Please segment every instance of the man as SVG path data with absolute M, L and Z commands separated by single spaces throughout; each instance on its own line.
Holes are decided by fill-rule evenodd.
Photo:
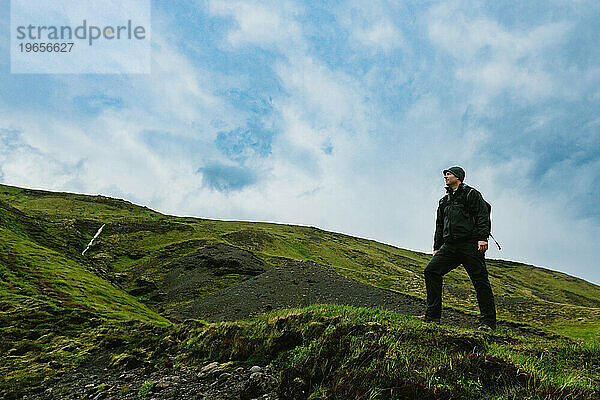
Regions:
M 418 317 L 427 322 L 434 322 L 439 323 L 442 309 L 442 277 L 447 273 L 463 264 L 475 288 L 481 316 L 479 329 L 486 330 L 496 329 L 496 315 L 494 299 L 484 259 L 485 252 L 488 248 L 488 240 L 491 225 L 487 205 L 478 191 L 464 184 L 465 172 L 461 167 L 456 166 L 443 171 L 446 187 L 447 195 L 440 199 L 437 211 L 436 224 L 434 239 L 433 256 L 425 269 L 425 278 L 427 293 L 427 305 L 426 314 Z

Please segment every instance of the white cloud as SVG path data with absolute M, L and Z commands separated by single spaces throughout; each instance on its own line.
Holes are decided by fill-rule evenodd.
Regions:
M 49 112 L 40 117 L 39 110 L 0 110 L 4 117 L 3 127 L 13 127 L 21 131 L 22 148 L 8 151 L 2 160 L 3 181 L 23 186 L 111 195 L 123 197 L 162 209 L 181 210 L 190 193 L 196 195 L 202 184 L 202 176 L 195 173 L 204 160 L 218 159 L 219 153 L 213 142 L 216 129 L 210 123 L 214 120 L 225 120 L 234 126 L 246 117 L 238 114 L 220 98 L 214 95 L 219 72 L 203 70 L 192 64 L 187 55 L 177 51 L 177 43 L 172 36 L 159 34 L 172 28 L 158 15 L 154 15 L 153 76 L 109 76 L 102 79 L 82 75 L 47 77 L 62 88 L 66 101 L 77 98 L 93 98 L 100 95 L 119 100 L 120 107 L 104 108 L 96 115 L 86 115 L 87 110 L 73 110 L 82 114 L 72 118 L 57 112 Z M 154 130 L 170 137 L 169 148 L 156 148 L 145 141 Z M 67 108 L 72 105 L 67 103 L 60 105 Z M 191 142 L 196 148 L 186 148 Z
M 289 95 L 290 101 L 303 108 L 302 112 L 318 127 L 323 126 L 329 129 L 345 125 L 347 129 L 362 132 L 366 130 L 365 122 L 368 105 L 365 100 L 366 93 L 359 83 L 351 77 L 340 71 L 332 71 L 317 59 L 309 55 L 291 56 L 288 62 L 278 64 L 275 69 Z
M 517 187 L 505 187 L 500 194 L 493 196 L 491 189 L 488 198 L 493 199 L 492 224 L 492 232 L 504 249 L 500 252 L 494 248 L 487 257 L 520 261 L 564 272 L 587 279 L 600 284 L 600 279 L 595 271 L 597 260 L 595 253 L 596 239 L 600 233 L 600 229 L 593 221 L 573 219 L 569 211 L 569 202 L 562 199 L 558 201 L 541 201 L 537 198 L 522 195 Z M 492 174 L 496 179 L 501 179 L 502 173 Z
M 373 151 L 362 132 L 368 123 L 360 85 L 347 75 L 333 71 L 304 51 L 301 32 L 292 32 L 289 36 L 273 34 L 273 40 L 297 41 L 301 47 L 281 46 L 285 56 L 275 69 L 290 96 L 274 99 L 276 110 L 283 120 L 283 131 L 278 133 L 271 158 L 255 161 L 255 167 L 268 173 L 268 179 L 236 192 L 221 193 L 203 186 L 201 176 L 196 173 L 202 162 L 219 160 L 220 156 L 213 143 L 215 131 L 210 125 L 211 119 L 223 120 L 229 126 L 237 126 L 247 118 L 213 95 L 216 89 L 215 72 L 200 69 L 178 50 L 171 37 L 159 33 L 170 29 L 160 16 L 154 16 L 153 80 L 136 77 L 117 78 L 114 85 L 74 76 L 65 87 L 69 97 L 103 95 L 121 99 L 123 107 L 104 110 L 98 115 L 72 121 L 56 115 L 41 119 L 23 109 L 5 121 L 19 127 L 30 146 L 30 155 L 4 163 L 5 179 L 24 185 L 47 182 L 47 188 L 113 195 L 148 204 L 159 210 L 174 213 L 210 216 L 217 218 L 237 218 L 306 221 L 325 221 L 328 208 L 335 207 L 335 201 L 319 208 L 315 199 L 339 196 L 342 192 L 314 191 L 315 187 L 337 187 L 338 174 L 346 176 L 350 184 L 350 174 L 343 171 L 356 160 L 356 146 L 366 152 L 360 161 L 365 165 Z M 272 46 L 274 42 L 265 36 L 267 31 L 249 32 L 258 28 L 251 20 L 260 14 L 237 13 L 240 9 L 218 5 L 215 12 L 230 13 L 242 19 L 239 24 L 244 37 L 261 45 Z M 65 164 L 37 163 L 46 166 L 45 171 L 26 168 L 29 179 L 24 181 L 17 172 L 24 159 L 42 151 Z M 173 146 L 159 149 L 148 146 L 144 140 L 144 131 L 159 131 L 171 136 Z M 56 176 L 73 174 L 79 162 L 85 167 L 77 171 L 80 181 L 77 186 Z M 186 146 L 185 138 L 193 138 L 198 147 L 196 156 Z M 275 18 L 276 24 L 295 25 L 285 15 Z M 327 139 L 333 147 L 333 155 L 326 155 L 322 149 Z M 238 45 L 243 42 L 233 34 L 230 38 Z M 314 206 L 306 210 L 307 199 Z
M 71 163 L 58 159 L 54 156 L 29 145 L 24 142 L 20 131 L 8 129 L 0 129 L 0 176 L 4 183 L 20 186 L 48 189 L 55 187 L 54 185 L 71 185 L 75 187 L 81 187 L 80 175 L 84 166 L 83 162 Z
M 531 70 L 527 67 L 521 66 L 516 63 L 505 60 L 499 61 L 490 61 L 478 66 L 469 65 L 458 68 L 455 75 L 460 80 L 471 83 L 476 87 L 473 97 L 473 103 L 477 105 L 487 105 L 488 101 L 508 90 L 520 97 L 531 102 L 556 94 L 556 88 L 553 75 L 541 70 Z
M 542 186 L 559 186 L 562 190 L 551 195 L 534 191 L 522 172 L 533 169 L 535 159 L 530 157 L 514 158 L 505 162 L 483 167 L 477 164 L 468 163 L 465 167 L 467 174 L 466 183 L 479 189 L 486 199 L 492 206 L 492 233 L 502 246 L 502 251 L 491 245 L 487 257 L 518 261 L 565 272 L 600 284 L 600 278 L 595 270 L 596 261 L 593 249 L 597 247 L 596 242 L 600 229 L 595 221 L 577 216 L 573 205 L 592 183 L 600 165 L 599 161 L 575 168 L 570 161 L 565 161 L 542 176 L 539 183 Z M 576 170 L 576 176 L 570 175 Z
M 233 46 L 238 46 L 246 44 L 252 44 L 262 46 L 274 46 L 283 49 L 293 44 L 298 44 L 301 28 L 294 17 L 299 11 L 295 3 L 288 1 L 266 3 L 259 1 L 234 1 L 212 0 L 209 3 L 209 12 L 213 15 L 231 17 L 237 22 L 237 27 L 229 32 L 228 41 Z
M 405 44 L 403 36 L 399 29 L 395 27 L 391 21 L 377 21 L 374 25 L 364 29 L 358 29 L 353 32 L 353 36 L 364 45 L 377 48 L 381 48 L 382 50 L 387 51 L 397 48 L 405 47 Z
M 340 166 L 330 166 L 331 170 L 324 166 L 336 157 L 324 154 L 322 148 L 326 142 L 332 145 L 334 153 L 339 153 L 347 135 L 351 137 L 356 146 L 368 147 L 366 134 L 370 129 L 369 110 L 365 90 L 357 80 L 343 72 L 332 69 L 312 54 L 297 17 L 300 11 L 296 5 L 286 3 L 285 7 L 279 5 L 240 1 L 234 2 L 211 2 L 210 11 L 213 15 L 228 16 L 234 19 L 236 25 L 227 36 L 231 45 L 251 44 L 265 48 L 276 48 L 282 55 L 272 67 L 286 94 L 274 99 L 275 110 L 282 118 L 282 130 L 276 135 L 269 167 L 273 173 L 271 177 L 279 188 L 290 181 L 294 181 L 292 193 L 303 193 L 312 192 L 316 186 L 313 179 L 326 180 L 325 174 L 339 173 Z
M 545 98 L 563 95 L 566 87 L 560 76 L 552 72 L 552 60 L 557 47 L 564 44 L 572 25 L 567 22 L 552 22 L 525 30 L 510 30 L 500 25 L 497 21 L 485 16 L 469 16 L 457 2 L 443 4 L 433 8 L 424 21 L 427 25 L 431 41 L 453 56 L 455 61 L 455 75 L 458 80 L 473 85 L 472 103 L 482 109 L 497 96 L 506 91 L 513 96 L 532 102 Z
M 407 50 L 408 46 L 398 22 L 394 20 L 394 15 L 398 8 L 398 4 L 393 4 L 383 1 L 371 1 L 367 3 L 362 1 L 352 0 L 354 1 L 345 2 L 336 11 L 337 18 L 342 27 L 350 32 L 351 38 L 351 44 L 356 44 L 355 48 L 360 48 L 361 51 L 376 51 L 380 50 L 387 52 L 401 48 Z

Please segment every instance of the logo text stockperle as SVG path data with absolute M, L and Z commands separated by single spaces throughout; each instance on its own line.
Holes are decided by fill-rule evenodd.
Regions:
M 17 40 L 73 40 L 73 38 L 83 40 L 87 40 L 90 47 L 95 40 L 105 39 L 108 40 L 118 40 L 122 39 L 133 40 L 144 40 L 146 37 L 146 31 L 144 27 L 139 25 L 134 27 L 131 20 L 128 20 L 127 25 L 98 27 L 100 26 L 88 25 L 87 20 L 84 19 L 82 24 L 74 28 L 70 26 L 44 26 L 30 25 L 26 26 L 22 25 L 16 28 L 17 32 Z

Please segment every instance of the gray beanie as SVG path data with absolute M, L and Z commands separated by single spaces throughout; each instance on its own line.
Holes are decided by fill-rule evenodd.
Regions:
M 463 182 L 466 174 L 465 173 L 464 169 L 458 166 L 454 166 L 443 171 L 444 176 L 446 172 L 449 172 L 456 176 L 461 182 Z

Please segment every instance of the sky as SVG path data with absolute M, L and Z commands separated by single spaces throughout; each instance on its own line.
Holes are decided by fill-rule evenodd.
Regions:
M 125 199 L 167 214 L 230 220 L 264 221 L 314 226 L 431 253 L 437 201 L 444 193 L 443 169 L 457 164 L 466 170 L 465 183 L 477 188 L 492 206 L 492 232 L 503 248 L 500 252 L 491 242 L 487 257 L 518 261 L 564 272 L 599 284 L 600 190 L 600 4 L 597 0 L 529 2 L 495 1 L 289 1 L 151 1 L 151 66 L 149 74 L 15 74 L 10 69 L 10 2 L 0 1 L 0 183 L 23 187 L 103 195 Z

